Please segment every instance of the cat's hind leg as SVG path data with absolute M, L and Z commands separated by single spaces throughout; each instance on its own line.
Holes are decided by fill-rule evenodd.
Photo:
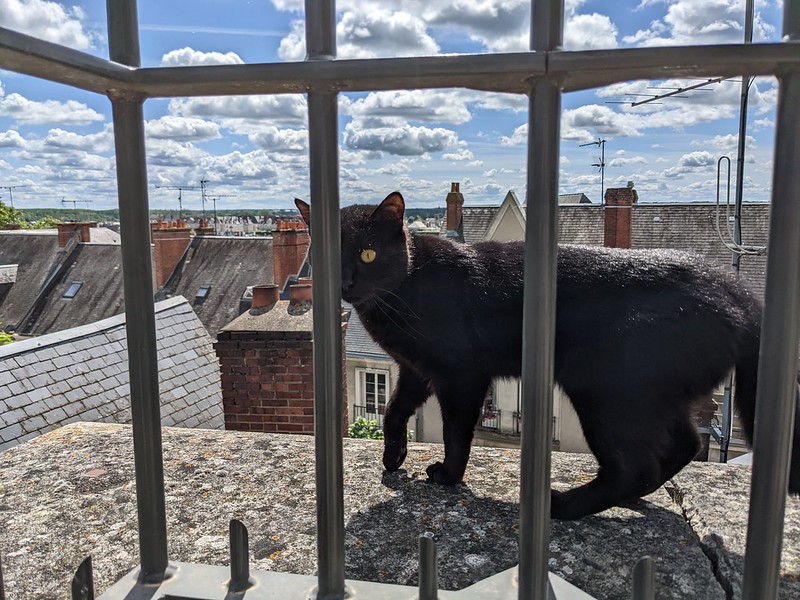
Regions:
M 426 472 L 430 480 L 440 484 L 453 485 L 461 482 L 468 462 L 475 428 L 477 424 L 491 379 L 477 376 L 466 378 L 463 374 L 457 382 L 451 380 L 442 385 L 435 384 L 435 389 L 440 405 L 442 414 L 445 455 L 444 461 L 431 464 L 427 467 Z
M 383 463 L 386 470 L 391 471 L 397 471 L 403 463 L 407 453 L 407 423 L 418 407 L 422 405 L 430 395 L 429 382 L 410 367 L 400 364 L 397 384 L 386 407 L 383 424 L 384 438 L 384 446 Z
M 672 403 L 672 414 L 649 412 L 643 404 L 624 403 L 603 418 L 584 428 L 586 438 L 599 463 L 600 467 L 595 479 L 585 485 L 563 492 L 552 491 L 551 496 L 551 517 L 558 519 L 577 519 L 644 496 L 654 491 L 678 472 L 695 457 L 700 447 L 700 440 L 687 405 L 685 410 Z

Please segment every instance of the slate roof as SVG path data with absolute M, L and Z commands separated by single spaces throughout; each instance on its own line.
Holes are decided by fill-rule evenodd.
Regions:
M 87 325 L 18 342 L 0 347 L 0 451 L 74 421 L 98 421 L 110 423 L 130 423 L 130 407 L 125 320 L 125 314 Z M 207 332 L 184 298 L 177 297 L 155 305 L 162 422 L 165 426 L 224 428 L 219 366 Z
M 558 198 L 559 204 L 587 204 L 592 202 L 584 193 L 575 193 L 573 194 L 560 194 Z
M 731 252 L 719 238 L 716 227 L 717 209 L 715 203 L 646 203 L 634 205 L 632 211 L 632 247 L 637 248 L 667 248 L 697 252 L 713 263 L 725 268 L 731 268 Z M 604 230 L 604 209 L 601 205 L 588 203 L 560 203 L 558 210 L 559 243 L 569 244 L 602 245 Z M 770 207 L 769 203 L 744 203 L 742 210 L 743 241 L 752 246 L 765 246 L 768 234 Z M 462 216 L 464 239 L 469 244 L 483 239 L 499 207 L 463 207 Z M 766 272 L 766 255 L 746 255 L 741 258 L 740 272 L 757 295 L 763 297 Z M 726 236 L 725 208 L 720 206 L 720 228 Z
M 69 257 L 60 275 L 41 306 L 35 309 L 30 320 L 20 330 L 27 335 L 40 335 L 68 329 L 107 318 L 124 312 L 121 247 L 117 245 L 89 244 L 82 243 L 77 245 Z M 74 282 L 82 282 L 81 288 L 73 298 L 63 298 L 64 294 Z
M 221 329 L 239 315 L 239 301 L 248 286 L 274 283 L 272 240 L 266 237 L 225 237 L 197 236 L 192 239 L 190 247 L 170 278 L 156 297 L 158 299 L 180 295 L 186 297 L 213 339 Z M 208 297 L 202 300 L 196 298 L 197 291 L 203 286 L 210 286 Z
M 32 305 L 55 263 L 58 253 L 58 236 L 55 232 L 37 233 L 0 232 L 0 265 L 18 265 L 16 280 L 0 305 L 0 327 L 16 326 Z
M 463 241 L 467 243 L 476 243 L 485 240 L 485 236 L 500 207 L 498 206 L 482 206 L 468 207 L 464 206 L 462 209 L 462 218 L 460 232 L 463 237 Z
M 356 358 L 365 358 L 387 360 L 393 360 L 370 336 L 364 327 L 354 308 L 348 302 L 343 302 L 343 308 L 350 313 L 346 334 L 346 356 Z

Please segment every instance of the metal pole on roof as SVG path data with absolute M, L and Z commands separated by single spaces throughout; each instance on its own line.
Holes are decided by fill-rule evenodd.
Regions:
M 529 117 L 527 183 L 528 208 L 524 254 L 524 273 L 522 411 L 524 417 L 521 442 L 520 519 L 519 538 L 519 600 L 546 600 L 549 596 L 550 476 L 553 403 L 553 361 L 555 341 L 555 320 L 559 143 L 561 92 L 558 82 L 550 77 L 534 81 L 529 102 Z M 530 48 L 535 51 L 548 51 L 561 47 L 564 9 L 562 0 L 533 0 Z
M 310 248 L 314 268 L 313 297 L 313 340 L 316 482 L 318 587 L 316 599 L 321 600 L 339 600 L 345 597 L 343 478 L 343 454 L 342 445 L 343 425 L 341 311 L 341 253 L 338 169 L 338 118 L 337 95 L 335 91 L 313 89 L 308 94 L 311 215 L 314 240 Z M 305 0 L 307 61 L 325 61 L 335 58 L 335 4 L 333 0 Z
M 158 369 L 153 296 L 153 281 L 151 261 L 141 259 L 151 254 L 142 96 L 111 91 L 110 95 L 112 103 L 121 230 L 121 244 L 129 370 L 141 566 L 140 580 L 144 582 L 161 582 L 168 566 Z M 140 67 L 137 11 L 136 0 L 107 0 L 110 60 L 134 67 Z
M 741 218 L 743 195 L 744 169 L 749 88 L 752 82 L 753 78 L 743 75 L 741 85 L 740 107 L 736 172 L 735 202 L 733 236 L 734 245 L 740 246 L 742 242 Z M 746 0 L 744 43 L 751 44 L 753 36 L 754 6 L 754 0 Z M 741 254 L 737 252 L 732 252 L 732 265 L 737 273 L 739 272 L 741 258 Z
M 758 374 L 751 490 L 742 598 L 749 600 L 777 597 L 787 488 L 792 451 L 792 442 L 798 389 L 797 376 L 797 349 L 800 342 L 800 268 L 800 204 L 796 201 L 800 193 L 800 143 L 800 121 L 796 117 L 796 109 L 800 102 L 800 72 L 791 72 L 779 78 L 779 87 L 766 286 Z M 784 39 L 800 42 L 800 2 L 784 2 Z

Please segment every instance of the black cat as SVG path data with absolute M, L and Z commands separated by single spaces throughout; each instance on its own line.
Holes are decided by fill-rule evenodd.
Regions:
M 701 443 L 691 414 L 693 400 L 708 395 L 735 367 L 737 408 L 743 420 L 748 440 L 752 440 L 762 304 L 737 280 L 688 254 L 664 250 L 640 251 L 562 245 L 558 253 L 555 376 L 576 409 L 588 444 L 601 466 L 595 480 L 566 492 L 552 492 L 552 518 L 576 519 L 653 492 L 696 456 Z M 443 419 L 445 459 L 427 467 L 428 478 L 440 484 L 458 484 L 465 472 L 473 435 L 488 387 L 494 377 L 520 377 L 522 365 L 523 246 L 522 242 L 461 244 L 436 236 L 411 237 L 404 226 L 404 200 L 396 191 L 377 206 L 354 205 L 342 209 L 342 298 L 353 305 L 368 332 L 399 365 L 399 377 L 384 417 L 385 447 L 383 461 L 387 471 L 399 470 L 406 455 L 406 422 L 432 393 L 438 398 Z M 789 490 L 800 493 L 800 416 L 796 422 Z M 298 199 L 297 207 L 310 227 L 310 206 Z

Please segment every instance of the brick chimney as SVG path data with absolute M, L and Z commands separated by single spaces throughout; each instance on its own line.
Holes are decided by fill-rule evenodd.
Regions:
M 456 236 L 462 219 L 462 209 L 464 201 L 463 195 L 459 190 L 460 184 L 457 182 L 451 182 L 451 190 L 448 194 L 446 200 L 446 225 L 447 235 L 452 235 L 448 232 L 454 232 L 451 234 Z
M 608 188 L 605 195 L 604 218 L 604 246 L 618 248 L 631 248 L 631 234 L 632 206 L 638 201 L 638 195 L 631 182 L 626 188 Z
M 309 232 L 305 223 L 301 221 L 284 220 L 278 219 L 276 229 L 272 233 L 273 249 L 274 280 L 280 290 L 284 289 L 288 277 L 298 273 L 306 256 L 310 243 Z
M 273 293 L 263 290 L 268 298 L 266 305 L 246 311 L 222 329 L 213 345 L 220 361 L 225 429 L 314 435 L 313 348 L 312 338 L 313 312 L 309 294 L 312 284 L 305 282 L 291 287 L 293 300 L 273 302 L 278 286 L 272 286 Z M 343 405 L 343 435 L 347 433 L 347 401 Z M 346 398 L 346 381 L 343 363 L 343 398 Z M 346 323 L 342 322 L 342 343 L 343 349 Z M 254 287 L 254 302 L 262 296 Z
M 190 243 L 191 239 L 191 228 L 181 220 L 170 222 L 159 222 L 151 223 L 151 239 L 153 246 L 153 257 L 155 284 L 157 288 L 164 285 L 176 267 Z
M 82 222 L 70 221 L 57 224 L 58 238 L 58 244 L 60 248 L 64 248 L 73 236 L 77 235 L 80 242 L 86 243 L 91 242 L 90 229 L 98 227 L 96 222 Z
M 214 228 L 208 224 L 207 220 L 202 217 L 199 221 L 198 226 L 195 230 L 195 235 L 202 236 L 209 236 L 214 234 Z

